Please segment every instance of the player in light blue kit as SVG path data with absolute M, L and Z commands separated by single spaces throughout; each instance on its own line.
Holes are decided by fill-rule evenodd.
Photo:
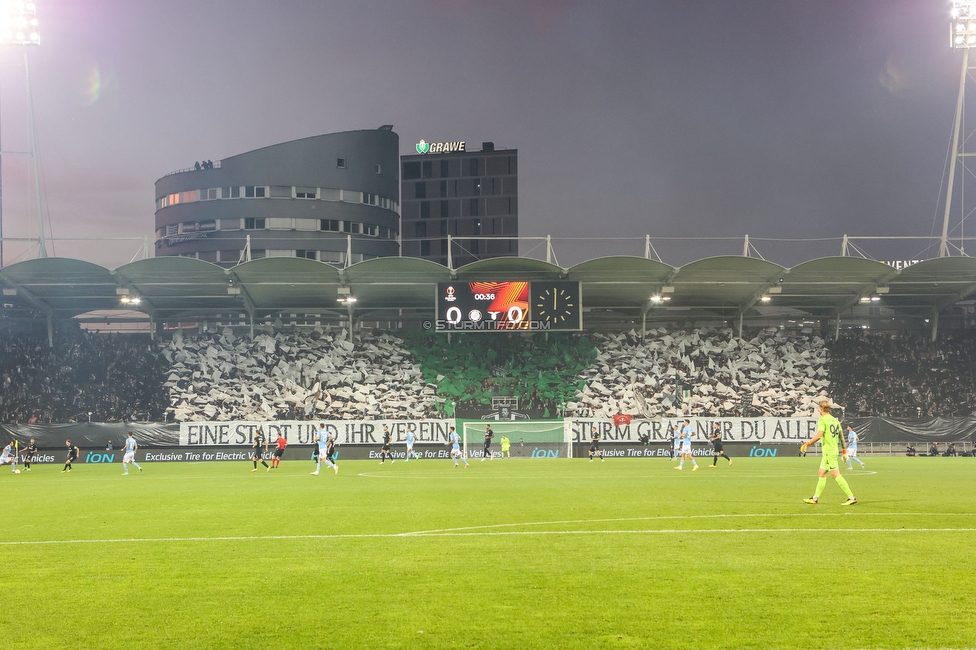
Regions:
M 124 475 L 129 475 L 128 466 L 130 463 L 137 468 L 140 473 L 142 469 L 135 460 L 135 453 L 138 448 L 138 444 L 134 437 L 134 434 L 130 432 L 125 442 L 123 461 Z
M 847 438 L 848 442 L 847 453 L 847 461 L 848 467 L 851 471 L 853 468 L 851 460 L 857 461 L 863 470 L 865 468 L 865 464 L 857 457 L 857 444 L 859 437 L 851 425 L 847 425 Z
M 5 446 L 0 454 L 0 465 L 6 464 L 10 464 L 12 473 L 19 473 L 16 469 L 17 458 L 15 445 L 12 440 L 7 446 Z
M 699 468 L 692 454 L 692 440 L 693 430 L 689 419 L 683 419 L 684 425 L 681 430 L 680 434 L 681 446 L 681 460 L 676 470 L 682 470 L 686 459 L 691 460 L 693 465 L 692 472 Z
M 464 457 L 463 453 L 460 448 L 460 442 L 461 440 L 453 425 L 450 429 L 449 440 L 446 444 L 450 444 L 452 447 L 450 455 L 454 462 L 454 468 L 458 467 L 458 459 L 460 459 L 464 464 L 466 468 L 470 466 Z
M 318 454 L 315 471 L 310 475 L 319 475 L 320 468 L 323 461 L 337 473 L 337 469 L 332 460 L 328 449 L 329 435 L 325 427 L 324 423 L 320 423 L 319 428 L 315 435 L 315 441 L 318 447 Z
M 409 462 L 410 457 L 412 456 L 418 460 L 421 456 L 413 450 L 414 446 L 416 434 L 414 425 L 409 425 L 405 434 L 406 440 L 406 462 Z

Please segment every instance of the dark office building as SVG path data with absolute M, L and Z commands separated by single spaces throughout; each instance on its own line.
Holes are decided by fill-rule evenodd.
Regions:
M 481 151 L 468 151 L 465 142 L 428 143 L 423 140 L 415 146 L 418 154 L 401 156 L 402 175 L 401 248 L 403 256 L 420 257 L 448 265 L 448 235 L 452 238 L 452 264 L 454 268 L 479 259 L 518 255 L 518 149 L 495 150 L 492 142 L 483 142 Z M 508 237 L 512 239 L 480 239 L 490 237 Z
M 216 161 L 197 162 L 193 168 L 175 172 L 156 181 L 156 256 L 175 255 L 192 257 L 230 267 L 246 257 L 245 246 L 250 237 L 250 257 L 301 257 L 342 266 L 375 257 L 398 256 L 399 213 L 398 197 L 399 138 L 390 125 L 376 129 L 328 134 L 277 144 Z

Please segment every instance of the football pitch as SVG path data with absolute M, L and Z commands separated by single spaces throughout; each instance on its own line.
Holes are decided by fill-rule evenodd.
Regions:
M 801 502 L 814 491 L 819 457 L 801 458 L 746 458 L 679 472 L 665 459 L 562 460 L 546 459 L 474 461 L 467 470 L 443 459 L 388 463 L 340 460 L 340 472 L 310 476 L 311 461 L 285 461 L 279 470 L 251 472 L 251 463 L 145 463 L 143 472 L 123 477 L 120 465 L 77 465 L 69 475 L 51 464 L 17 476 L 0 470 L 4 515 L 0 533 L 5 569 L 0 576 L 0 645 L 5 648 L 461 648 L 976 648 L 976 557 L 976 459 L 866 457 L 867 470 L 844 471 L 860 504 L 842 508 L 845 497 L 831 478 L 818 506 Z

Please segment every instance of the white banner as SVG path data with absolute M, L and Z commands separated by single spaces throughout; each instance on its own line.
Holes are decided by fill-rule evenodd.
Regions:
M 693 441 L 707 442 L 712 431 L 714 423 L 718 423 L 722 432 L 723 442 L 743 442 L 767 444 L 798 443 L 808 440 L 816 433 L 817 418 L 779 418 L 775 417 L 757 418 L 702 418 L 690 417 L 690 422 L 694 432 Z M 641 437 L 646 435 L 650 442 L 667 442 L 673 432 L 684 426 L 683 418 L 664 418 L 659 421 L 633 419 L 629 424 L 615 426 L 612 419 L 597 419 L 569 418 L 564 421 L 573 442 L 589 442 L 591 426 L 596 426 L 603 442 L 641 442 Z
M 358 421 L 354 420 L 278 421 L 256 422 L 250 421 L 208 422 L 184 422 L 180 424 L 180 446 L 252 446 L 254 433 L 258 427 L 262 428 L 269 446 L 273 446 L 279 433 L 285 437 L 290 444 L 313 444 L 319 423 L 324 423 L 328 431 L 337 435 L 337 442 L 341 445 L 378 445 L 382 443 L 384 425 L 389 426 L 394 444 L 403 444 L 406 439 L 406 433 L 411 427 L 414 431 L 416 443 L 443 443 L 448 441 L 449 428 L 456 425 L 453 419 L 439 420 L 386 420 Z

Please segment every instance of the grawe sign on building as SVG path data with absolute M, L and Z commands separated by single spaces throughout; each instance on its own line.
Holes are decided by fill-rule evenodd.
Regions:
M 419 154 L 438 153 L 443 153 L 462 152 L 466 151 L 466 141 L 442 142 L 437 142 L 429 143 L 422 139 L 416 145 L 416 150 Z

